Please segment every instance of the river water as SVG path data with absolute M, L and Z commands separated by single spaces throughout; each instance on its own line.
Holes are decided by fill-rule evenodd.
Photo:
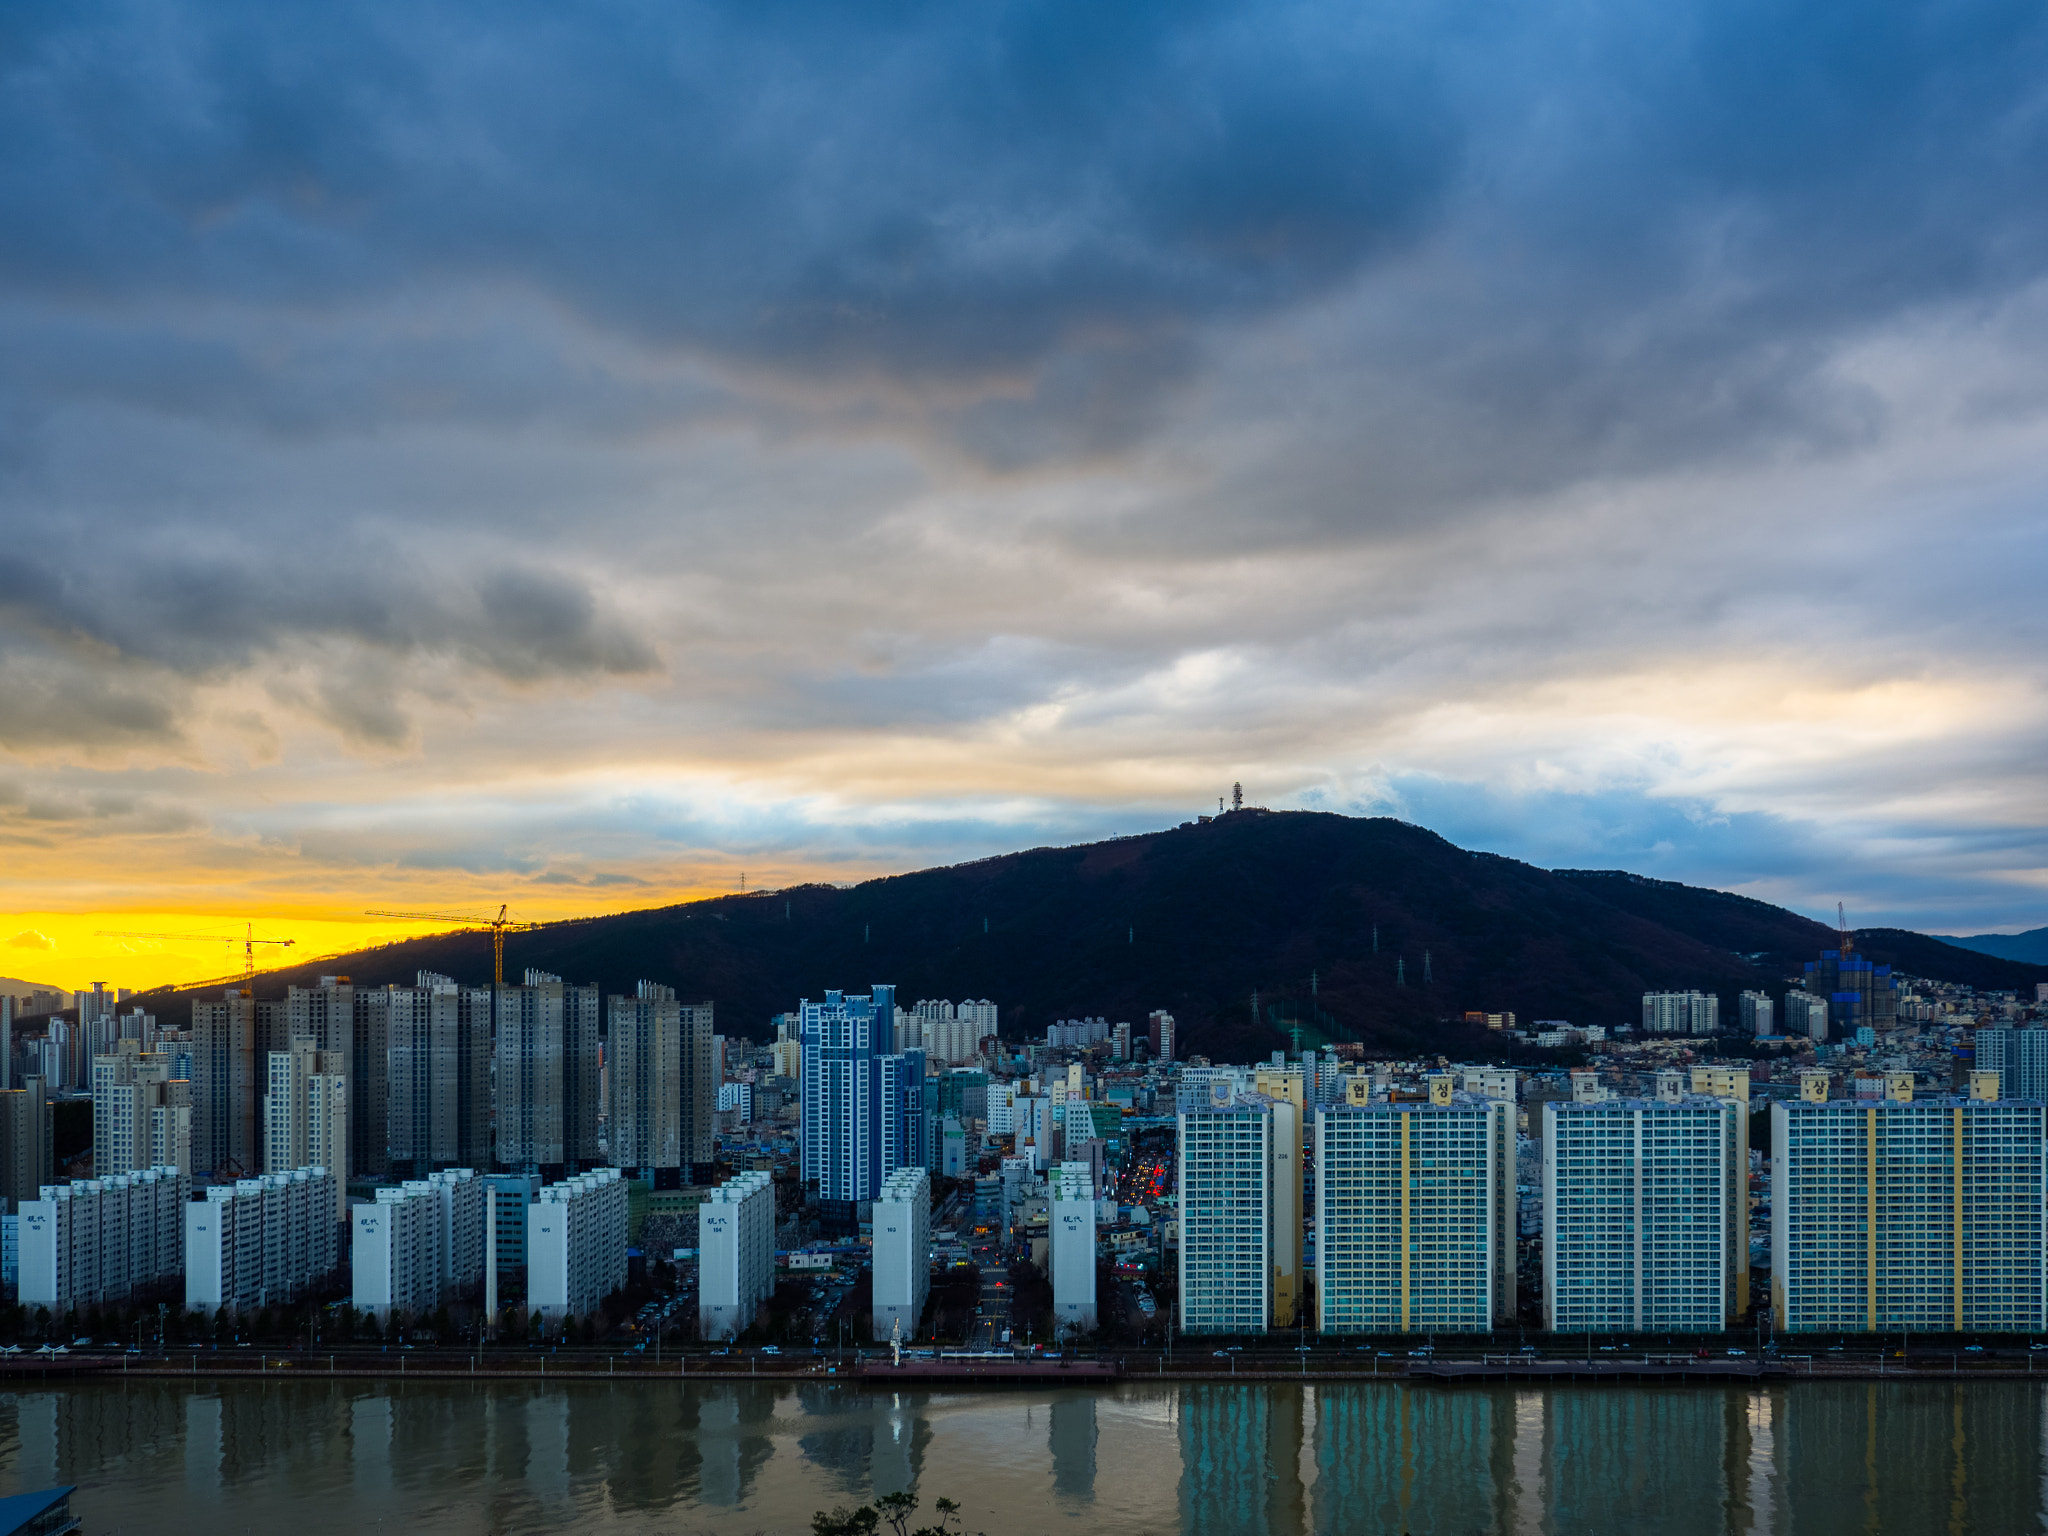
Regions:
M 149 1532 L 315 1536 L 319 1533 L 712 1532 L 808 1533 L 812 1511 L 905 1488 L 962 1502 L 968 1531 L 1010 1533 L 1409 1533 L 1413 1536 L 1750 1533 L 2023 1533 L 2048 1526 L 2048 1389 L 2020 1383 L 1807 1383 L 1766 1388 L 1200 1385 L 971 1393 L 876 1392 L 843 1385 L 224 1383 L 83 1383 L 0 1395 L 0 1494 L 72 1482 L 88 1536 Z

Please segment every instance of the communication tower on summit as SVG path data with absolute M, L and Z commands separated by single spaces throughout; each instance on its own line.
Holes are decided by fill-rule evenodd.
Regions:
M 1241 782 L 1234 782 L 1232 794 L 1232 810 L 1239 810 L 1243 809 L 1243 794 Z

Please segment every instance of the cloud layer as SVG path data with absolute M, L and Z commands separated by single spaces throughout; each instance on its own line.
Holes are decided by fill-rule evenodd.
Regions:
M 1391 810 L 1546 864 L 1607 863 L 1961 932 L 2043 923 L 2042 503 L 2048 409 L 2047 20 L 2021 4 L 1620 4 L 1562 12 L 1489 4 L 883 5 L 363 5 L 322 13 L 142 0 L 110 7 L 17 6 L 0 42 L 0 831 L 14 908 L 450 899 L 507 891 L 561 912 L 756 879 L 853 874 L 1181 819 L 1239 777 L 1266 803 Z

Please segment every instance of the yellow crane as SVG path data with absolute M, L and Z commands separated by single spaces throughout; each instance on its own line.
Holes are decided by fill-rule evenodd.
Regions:
M 185 985 L 204 986 L 218 982 L 239 981 L 244 991 L 253 995 L 254 963 L 254 949 L 260 945 L 291 947 L 296 941 L 292 939 L 260 938 L 253 934 L 253 922 L 245 922 L 245 934 L 241 936 L 197 933 L 171 933 L 116 930 L 97 930 L 95 936 L 160 940 L 196 940 L 243 944 L 245 967 L 239 977 L 231 975 Z
M 499 987 L 504 985 L 503 970 L 504 934 L 508 931 L 528 931 L 544 926 L 538 923 L 508 920 L 506 906 L 501 905 L 495 918 L 469 913 L 460 914 L 410 911 L 368 911 L 365 915 L 395 919 L 453 923 L 472 930 L 489 929 L 492 935 L 494 962 L 494 984 Z

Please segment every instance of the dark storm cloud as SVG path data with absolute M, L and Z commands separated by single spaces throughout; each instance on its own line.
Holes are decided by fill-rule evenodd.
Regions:
M 943 382 L 1002 376 L 1062 352 L 1093 356 L 1127 388 L 1140 356 L 1178 368 L 1180 330 L 1214 313 L 1254 312 L 1334 281 L 1416 225 L 1454 166 L 1456 136 L 1418 38 L 1287 6 L 1254 14 L 1216 5 L 1110 8 L 1068 4 L 829 6 L 358 7 L 332 13 L 141 4 L 87 19 L 58 8 L 18 15 L 5 51 L 10 235 L 0 246 L 0 274 L 50 296 L 123 303 L 176 293 L 319 306 L 434 277 L 535 284 L 605 323 L 772 369 Z
M 2031 433 L 2047 415 L 2048 15 L 2023 4 L 1618 0 L 1598 6 L 1251 4 L 368 4 L 323 8 L 137 0 L 97 8 L 19 3 L 0 22 L 0 747 L 195 743 L 208 727 L 303 772 L 295 709 L 395 763 L 435 713 L 434 753 L 377 848 L 430 862 L 445 781 L 588 768 L 631 780 L 699 749 L 708 778 L 779 784 L 752 831 L 712 814 L 664 830 L 672 848 L 809 846 L 862 812 L 803 808 L 814 787 L 901 803 L 875 845 L 971 851 L 1116 821 L 1106 802 L 1257 750 L 1278 782 L 1343 781 L 1430 709 L 1556 684 L 1567 714 L 1618 675 L 1751 667 L 1758 710 L 1793 673 L 1846 693 L 1926 672 L 1910 709 L 2035 666 L 2043 543 Z M 1613 791 L 1594 741 L 1552 802 L 1508 795 L 1510 745 L 1478 767 L 1452 730 L 1388 770 L 1476 791 L 1418 800 L 1519 845 L 1787 880 L 1840 856 L 1813 824 L 1843 825 L 1857 765 L 1763 731 L 1745 748 L 1669 747 L 1652 727 Z M 1958 759 L 1954 803 L 1872 815 L 1927 850 L 1975 796 L 1986 836 L 2030 860 L 2024 775 L 1957 706 L 1915 749 Z M 453 863 L 564 873 L 633 868 L 631 787 L 616 828 L 579 830 L 522 804 Z M 1669 798 L 1694 756 L 1721 751 L 1802 811 L 1744 821 Z M 2032 751 L 2034 703 L 1981 702 L 2013 751 Z M 523 707 L 548 684 L 561 727 L 542 766 Z M 333 858 L 365 820 L 343 805 L 319 845 Z M 1990 856 L 1956 842 L 1959 877 L 1983 890 Z M 530 825 L 591 844 L 558 867 Z M 1663 682 L 1656 707 L 1683 716 L 1690 690 Z M 1081 769 L 1134 760 L 1120 788 Z M 928 766 L 950 746 L 988 773 Z

